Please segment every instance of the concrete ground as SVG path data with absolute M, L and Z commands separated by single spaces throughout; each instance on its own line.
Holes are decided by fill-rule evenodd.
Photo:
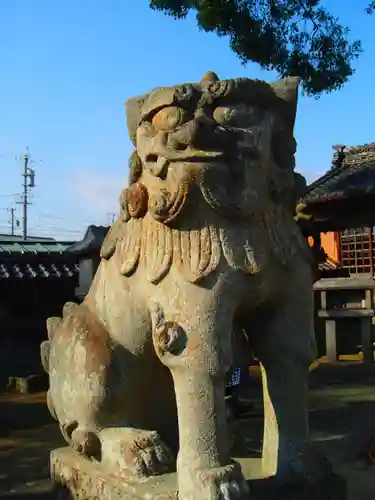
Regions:
M 337 473 L 344 475 L 347 480 L 350 500 L 373 500 L 375 496 L 375 464 L 368 459 L 369 439 L 375 429 L 375 366 L 366 367 L 360 363 L 341 362 L 337 365 L 320 364 L 311 374 L 311 411 L 310 418 L 313 437 L 317 447 L 330 458 Z M 51 498 L 48 476 L 49 450 L 64 445 L 57 426 L 49 415 L 45 405 L 45 394 L 22 396 L 0 395 L 0 499 L 18 499 L 40 500 Z M 256 402 L 255 412 L 250 418 L 239 420 L 235 426 L 236 441 L 246 448 L 246 453 L 256 456 L 261 448 L 262 420 L 262 406 L 259 380 L 255 376 L 246 395 Z
M 318 449 L 329 458 L 334 467 L 335 472 L 345 477 L 347 481 L 349 500 L 375 500 L 375 465 L 369 457 L 372 436 L 374 436 L 373 454 L 375 458 L 375 365 L 366 366 L 359 362 L 347 362 L 343 361 L 333 364 L 329 364 L 323 359 L 313 367 L 310 376 L 310 423 L 313 441 Z M 259 374 L 256 368 L 252 373 L 250 388 L 244 390 L 244 396 L 256 402 L 255 416 L 237 422 L 235 435 L 240 443 L 245 443 L 245 448 L 255 456 L 260 455 L 263 420 L 262 415 L 261 387 Z

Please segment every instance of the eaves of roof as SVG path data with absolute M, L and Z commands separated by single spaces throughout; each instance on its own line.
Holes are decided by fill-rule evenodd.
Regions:
M 338 199 L 347 199 L 359 196 L 375 194 L 375 143 L 356 147 L 343 148 L 341 161 L 336 164 L 321 177 L 308 186 L 307 193 L 303 199 L 304 203 L 309 204 L 316 203 Z
M 15 254 L 13 255 L 22 254 L 61 254 L 73 243 L 69 242 L 63 242 L 40 240 L 42 241 L 20 240 L 14 240 L 10 237 L 9 239 L 0 239 L 0 254 Z

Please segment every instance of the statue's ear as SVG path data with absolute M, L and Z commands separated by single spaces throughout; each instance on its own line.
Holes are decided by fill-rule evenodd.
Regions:
M 294 179 L 294 192 L 295 202 L 297 202 L 303 198 L 307 193 L 307 185 L 306 178 L 301 174 L 295 171 L 293 175 Z
M 270 84 L 274 92 L 278 98 L 280 105 L 280 111 L 282 114 L 283 118 L 291 133 L 293 133 L 294 126 L 296 117 L 298 97 L 298 90 L 300 81 L 300 77 L 286 77 L 281 80 Z
M 129 175 L 128 184 L 129 186 L 137 182 L 140 178 L 142 174 L 143 167 L 140 159 L 138 155 L 136 150 L 131 153 L 129 160 Z
M 127 125 L 128 129 L 128 133 L 131 140 L 134 145 L 136 144 L 136 135 L 137 129 L 141 121 L 141 112 L 142 106 L 145 100 L 146 96 L 139 96 L 127 100 L 125 104 Z

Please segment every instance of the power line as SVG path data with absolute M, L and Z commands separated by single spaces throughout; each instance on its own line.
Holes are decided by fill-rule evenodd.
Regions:
M 23 212 L 22 219 L 22 229 L 23 239 L 27 240 L 29 219 L 28 215 L 28 206 L 32 204 L 30 200 L 34 199 L 32 192 L 32 190 L 35 186 L 35 170 L 29 167 L 33 161 L 30 156 L 29 149 L 26 147 L 26 152 L 21 156 L 15 159 L 22 161 L 23 165 L 23 178 L 21 200 L 16 202 L 17 204 L 21 204 Z M 86 219 L 80 221 L 82 225 L 82 229 L 51 228 L 44 225 L 38 231 L 50 232 L 53 231 L 55 232 L 75 234 L 83 234 L 89 225 L 94 224 L 102 225 L 104 221 L 99 221 L 97 217 L 90 220 Z M 71 217 L 64 217 L 52 214 L 42 213 L 36 213 L 37 220 L 38 218 L 43 217 L 69 224 L 71 221 Z M 11 216 L 9 223 L 11 227 L 12 234 L 14 234 L 15 230 L 19 225 L 19 221 L 15 216 L 15 209 L 6 209 Z M 112 212 L 107 214 L 107 219 L 106 224 L 111 225 L 115 220 L 116 214 Z M 1 194 L 0 198 L 9 198 L 17 196 L 17 194 Z M 40 199 L 39 195 L 34 197 Z M 36 227 L 33 223 L 32 227 Z
M 47 219 L 52 219 L 56 220 L 63 221 L 67 220 L 67 217 L 63 217 L 51 214 L 43 213 L 44 212 L 40 212 L 37 214 L 37 218 L 42 217 L 49 218 Z
M 69 230 L 53 229 L 48 229 L 34 228 L 34 231 L 36 231 L 44 233 L 66 233 L 70 234 L 83 235 L 84 233 L 84 231 Z
M 87 227 L 85 227 L 81 229 L 71 229 L 54 227 L 50 227 L 43 225 L 33 225 L 32 227 L 37 230 L 46 232 L 50 231 L 57 232 L 64 232 L 71 233 L 82 234 L 86 231 Z
M 71 221 L 71 217 L 67 216 L 60 216 L 48 213 L 42 212 L 37 212 L 36 217 L 38 219 L 42 218 L 41 217 L 54 220 L 63 222 L 67 222 Z M 88 225 L 93 224 L 93 219 L 80 219 L 80 223 L 83 225 L 87 224 Z

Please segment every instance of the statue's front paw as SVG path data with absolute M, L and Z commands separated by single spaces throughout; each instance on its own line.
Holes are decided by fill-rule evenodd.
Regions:
M 101 451 L 101 443 L 96 433 L 88 429 L 80 427 L 77 421 L 73 421 L 59 425 L 63 436 L 69 445 L 78 453 L 90 457 L 100 457 Z
M 141 480 L 175 470 L 175 459 L 173 455 L 166 445 L 165 445 L 156 431 L 148 431 L 136 429 L 120 428 L 103 429 L 100 434 L 100 438 L 102 443 L 102 462 L 103 466 L 115 474 L 129 476 Z
M 188 481 L 183 477 L 179 482 L 180 486 L 179 497 L 182 500 L 189 498 L 193 499 L 222 500 L 243 500 L 248 499 L 249 493 L 248 486 L 242 474 L 241 468 L 239 464 L 235 462 L 225 466 L 212 469 L 201 470 L 197 471 L 195 477 L 192 481 Z
M 173 467 L 174 461 L 172 454 L 163 442 L 157 432 L 150 432 L 136 439 L 125 455 L 125 461 L 130 469 L 132 469 L 135 475 L 148 477 L 153 475 L 157 475 L 170 472 Z
M 95 457 L 100 455 L 101 449 L 101 443 L 96 433 L 86 430 L 78 428 L 72 432 L 71 439 L 71 447 L 79 453 L 89 457 Z

